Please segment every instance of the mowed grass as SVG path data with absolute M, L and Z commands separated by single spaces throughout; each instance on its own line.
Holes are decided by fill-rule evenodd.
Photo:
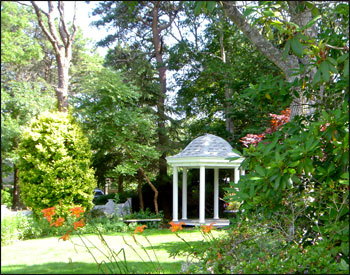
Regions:
M 18 241 L 10 245 L 1 247 L 1 274 L 80 274 L 111 273 L 104 265 L 100 271 L 93 258 L 89 253 L 78 236 L 72 236 L 71 240 L 75 242 L 58 240 L 58 237 L 43 238 L 34 240 Z M 168 229 L 146 229 L 142 235 L 135 235 L 136 239 L 139 244 L 136 244 L 130 233 L 118 233 L 111 235 L 103 235 L 109 247 L 113 249 L 117 254 L 120 250 L 120 266 L 123 266 L 124 254 L 127 262 L 126 265 L 130 273 L 157 273 L 158 261 L 164 273 L 170 273 L 177 274 L 181 269 L 181 265 L 185 262 L 185 258 L 181 257 L 171 258 L 169 254 L 172 250 L 187 246 L 187 245 Z M 84 240 L 91 250 L 99 263 L 104 260 L 108 263 L 108 259 L 101 253 L 107 249 L 104 249 L 98 236 L 94 235 L 84 235 Z M 186 228 L 178 234 L 193 245 L 200 246 L 204 240 L 202 235 L 198 229 L 191 229 Z M 115 265 L 112 273 L 118 273 L 120 272 Z M 222 233 L 219 231 L 214 231 L 215 236 Z M 148 243 L 144 236 L 146 235 L 152 246 Z M 152 245 L 156 254 L 153 254 Z M 141 245 L 145 248 L 146 252 L 142 249 Z

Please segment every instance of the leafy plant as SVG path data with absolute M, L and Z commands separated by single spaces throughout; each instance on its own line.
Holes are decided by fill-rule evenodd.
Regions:
M 5 190 L 7 189 L 1 189 L 1 205 L 5 205 L 9 208 L 13 207 L 12 206 L 12 194 L 9 189 Z
M 160 210 L 158 214 L 151 212 L 149 208 L 147 208 L 147 209 L 143 211 L 142 209 L 138 212 L 134 212 L 130 214 L 124 215 L 124 217 L 122 217 L 126 220 L 127 219 L 144 219 L 161 218 L 161 220 L 164 216 L 163 212 L 161 211 Z
M 324 111 L 316 120 L 307 120 L 300 117 L 294 119 L 261 141 L 244 149 L 243 154 L 246 159 L 242 164 L 243 168 L 250 171 L 247 175 L 241 178 L 237 185 L 231 185 L 228 192 L 236 194 L 226 199 L 244 201 L 240 209 L 244 210 L 244 216 L 260 212 L 266 220 L 274 223 L 273 227 L 280 228 L 283 233 L 285 240 L 289 243 L 299 243 L 306 251 L 315 251 L 325 244 L 329 246 L 327 255 L 332 259 L 331 264 L 342 259 L 348 264 L 348 250 L 346 246 L 349 240 L 349 192 L 348 188 L 349 144 L 349 124 L 348 105 L 345 101 L 341 108 L 328 112 Z M 239 214 L 237 220 L 243 218 Z
M 19 182 L 24 203 L 33 210 L 35 215 L 39 215 L 41 209 L 54 205 L 61 209 L 63 215 L 67 215 L 69 205 L 80 205 L 90 209 L 92 205 L 93 190 L 96 185 L 96 181 L 94 177 L 94 172 L 90 167 L 90 160 L 91 154 L 89 145 L 87 140 L 77 125 L 69 115 L 62 113 L 47 113 L 42 114 L 36 119 L 32 120 L 28 128 L 24 131 L 22 140 L 19 146 L 18 152 L 20 159 L 18 166 L 19 170 Z

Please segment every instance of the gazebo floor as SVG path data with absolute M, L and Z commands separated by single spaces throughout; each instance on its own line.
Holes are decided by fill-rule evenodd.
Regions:
M 215 227 L 219 227 L 228 226 L 230 223 L 229 219 L 205 219 L 205 225 L 210 225 L 211 223 L 215 223 L 212 225 Z M 204 224 L 199 223 L 199 219 L 190 219 L 182 220 L 184 219 L 179 219 L 179 222 L 184 222 L 185 224 L 185 226 L 199 226 Z

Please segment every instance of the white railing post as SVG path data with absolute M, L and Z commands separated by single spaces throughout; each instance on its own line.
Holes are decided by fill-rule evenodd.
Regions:
M 216 168 L 214 170 L 214 219 L 219 219 L 219 170 L 220 169 Z
M 178 169 L 175 165 L 173 168 L 173 221 L 177 222 L 178 220 Z
M 187 168 L 183 168 L 182 188 L 182 219 L 185 220 L 187 219 Z
M 204 166 L 200 166 L 200 197 L 199 214 L 199 223 L 205 223 L 205 168 Z

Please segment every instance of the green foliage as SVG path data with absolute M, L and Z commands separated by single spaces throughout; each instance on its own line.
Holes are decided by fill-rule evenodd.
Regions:
M 202 32 L 194 32 L 199 26 L 203 16 L 189 21 L 191 14 L 187 16 L 181 23 L 189 30 L 181 41 L 173 46 L 170 51 L 169 68 L 178 71 L 183 70 L 183 74 L 175 74 L 176 84 L 181 87 L 177 93 L 176 110 L 186 117 L 183 127 L 188 141 L 205 132 L 216 134 L 231 141 L 235 148 L 240 146 L 238 142 L 239 138 L 247 132 L 257 131 L 268 122 L 266 113 L 285 108 L 292 101 L 289 92 L 289 85 L 283 80 L 277 67 L 272 64 L 253 47 L 247 38 L 238 31 L 237 27 L 224 18 L 221 10 L 215 10 L 204 18 L 210 22 Z M 225 130 L 225 124 L 226 116 L 233 121 L 234 129 L 233 135 Z M 190 40 L 202 41 L 200 47 Z M 195 5 L 205 4 L 210 2 L 196 2 Z M 228 112 L 225 108 L 228 104 L 232 106 Z M 224 57 L 222 51 L 226 52 Z
M 27 215 L 18 214 L 14 215 L 5 216 L 1 222 L 1 245 L 7 245 L 14 241 L 19 240 L 35 239 L 39 238 L 56 236 L 56 237 L 64 235 L 66 232 L 66 227 L 51 227 L 47 220 L 41 217 L 36 219 L 33 215 Z M 79 229 L 80 232 L 84 234 L 96 234 L 96 227 L 102 234 L 120 232 L 125 232 L 134 230 L 134 228 L 124 223 L 117 218 L 99 217 L 94 218 L 90 215 L 85 226 Z M 77 234 L 74 231 L 70 234 Z
M 162 211 L 161 212 L 160 210 L 158 214 L 152 213 L 148 207 L 145 211 L 141 210 L 138 212 L 134 212 L 130 214 L 124 215 L 123 218 L 124 220 L 131 219 L 146 219 L 159 218 L 163 219 L 164 215 Z
M 6 85 L 2 85 L 1 92 L 1 149 L 2 159 L 8 159 L 15 163 L 18 158 L 17 152 L 14 150 L 17 148 L 23 128 L 29 121 L 41 112 L 48 110 L 54 106 L 55 102 L 54 94 L 51 87 L 43 81 L 41 82 L 25 82 L 10 81 Z
M 25 130 L 18 152 L 20 159 L 18 166 L 19 170 L 19 182 L 24 203 L 31 208 L 36 215 L 40 215 L 40 210 L 50 207 L 55 206 L 62 209 L 62 214 L 67 213 L 68 209 L 71 205 L 79 205 L 90 209 L 92 205 L 93 190 L 96 185 L 94 176 L 94 172 L 90 167 L 90 161 L 91 153 L 87 138 L 84 137 L 82 132 L 78 126 L 69 115 L 62 113 L 43 113 L 36 119 L 32 120 L 29 127 Z
M 44 57 L 39 44 L 34 38 L 27 34 L 35 31 L 32 23 L 34 20 L 34 15 L 30 8 L 19 5 L 9 1 L 3 1 L 1 4 L 1 47 L 2 45 L 1 58 L 2 62 L 7 63 L 11 63 L 25 65 L 29 63 L 34 59 L 38 60 Z
M 158 156 L 153 139 L 155 135 L 156 128 L 155 117 L 148 108 L 138 105 L 138 101 L 140 94 L 134 86 L 126 84 L 120 74 L 110 69 L 105 69 L 93 72 L 84 81 L 84 93 L 77 97 L 75 103 L 77 117 L 82 119 L 82 124 L 88 135 L 92 148 L 95 152 L 93 159 L 94 166 L 98 169 L 99 182 L 104 183 L 104 178 L 108 175 L 116 178 L 120 175 L 134 175 L 141 166 L 145 169 L 155 161 Z
M 12 206 L 12 196 L 13 196 L 10 190 L 9 189 L 5 190 L 7 189 L 1 189 L 1 205 L 5 205 L 9 208 L 13 207 Z
M 227 198 L 244 202 L 239 209 L 244 210 L 245 216 L 254 213 L 261 213 L 268 221 L 273 220 L 284 230 L 284 237 L 289 242 L 294 241 L 302 245 L 309 251 L 315 251 L 319 248 L 314 247 L 319 241 L 330 246 L 327 250 L 332 259 L 331 264 L 339 257 L 345 260 L 348 256 L 348 251 L 345 247 L 349 240 L 349 192 L 348 188 L 349 146 L 349 120 L 348 105 L 345 101 L 340 108 L 329 112 L 323 111 L 317 120 L 309 121 L 299 118 L 285 124 L 281 130 L 274 133 L 254 147 L 252 146 L 244 150 L 243 155 L 246 159 L 242 164 L 243 168 L 251 172 L 240 179 L 237 185 L 230 184 L 229 192 L 236 194 Z M 327 253 L 324 249 L 322 253 Z
M 315 245 L 311 247 L 305 248 L 295 243 L 286 243 L 282 231 L 276 228 L 272 229 L 271 224 L 266 222 L 258 216 L 254 216 L 250 219 L 242 220 L 229 229 L 222 237 L 212 239 L 208 244 L 195 247 L 195 251 L 186 247 L 182 247 L 180 252 L 178 248 L 173 254 L 178 255 L 189 255 L 189 265 L 184 273 L 193 274 L 242 274 L 250 274 L 254 273 L 261 274 L 303 274 L 307 273 L 314 274 L 341 274 L 347 271 L 348 266 L 344 259 L 341 265 L 334 260 L 329 252 L 329 247 L 330 243 L 325 240 L 320 241 Z

